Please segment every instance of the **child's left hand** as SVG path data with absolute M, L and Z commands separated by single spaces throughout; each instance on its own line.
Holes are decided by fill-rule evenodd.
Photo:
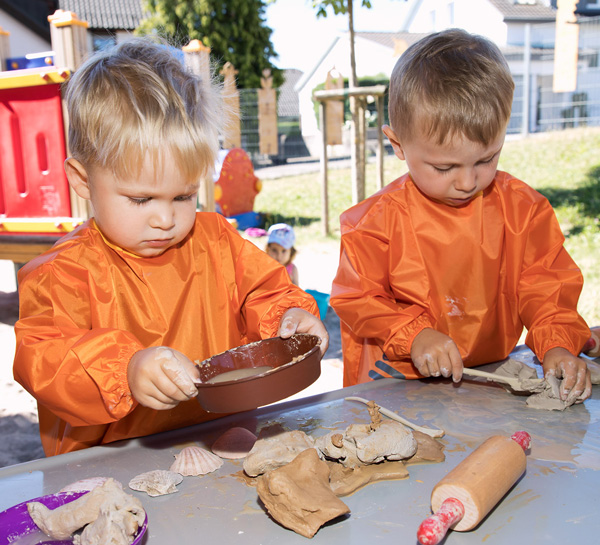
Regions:
M 560 387 L 560 396 L 564 402 L 568 397 L 576 399 L 575 403 L 581 403 L 591 395 L 592 391 L 591 377 L 586 362 L 582 359 L 573 355 L 567 350 L 561 347 L 557 347 L 547 351 L 542 364 L 545 375 L 551 374 L 563 380 Z
M 278 335 L 283 338 L 288 338 L 296 333 L 306 333 L 316 335 L 321 339 L 320 348 L 321 355 L 324 355 L 328 347 L 329 337 L 326 329 L 323 323 L 315 316 L 304 309 L 296 308 L 291 308 L 284 313 L 281 319 L 278 332 Z

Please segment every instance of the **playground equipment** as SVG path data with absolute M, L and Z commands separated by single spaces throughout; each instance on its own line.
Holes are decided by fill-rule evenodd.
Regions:
M 218 211 L 231 220 L 234 220 L 239 230 L 257 226 L 261 223 L 260 214 L 253 212 L 255 196 L 261 191 L 262 184 L 254 172 L 252 161 L 245 151 L 239 148 L 235 148 L 231 150 L 222 150 L 220 163 L 217 167 L 215 187 L 215 200 Z

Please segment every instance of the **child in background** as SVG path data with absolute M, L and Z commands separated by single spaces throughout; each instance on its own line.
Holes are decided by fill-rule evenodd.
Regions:
M 294 246 L 295 242 L 295 234 L 292 227 L 284 223 L 279 223 L 271 226 L 268 231 L 268 238 L 266 248 L 266 253 L 286 268 L 291 280 L 295 285 L 299 285 L 299 278 L 297 266 L 292 262 L 296 254 L 296 250 Z
M 221 214 L 195 212 L 199 180 L 209 177 L 217 156 L 219 111 L 216 88 L 186 70 L 180 61 L 165 47 L 144 39 L 133 39 L 96 55 L 79 68 L 67 85 L 66 98 L 69 121 L 69 156 L 64 165 L 71 188 L 92 205 L 94 217 L 59 241 L 51 250 L 27 263 L 19 272 L 20 318 L 15 327 L 17 345 L 14 366 L 14 377 L 38 400 L 41 441 L 48 456 L 187 426 L 220 416 L 205 412 L 196 400 L 198 371 L 194 363 L 239 345 L 279 335 L 286 338 L 297 331 L 319 335 L 323 354 L 329 340 L 313 299 L 291 283 L 286 272 L 249 241 L 244 240 Z
M 406 162 L 410 172 L 341 215 L 341 261 L 332 288 L 331 304 L 341 320 L 345 386 L 383 377 L 415 378 L 441 375 L 460 382 L 464 365 L 471 367 L 505 359 L 515 347 L 525 326 L 528 331 L 526 343 L 542 363 L 544 373 L 562 378 L 560 397 L 581 402 L 591 395 L 590 374 L 584 360 L 577 357 L 591 333 L 576 309 L 583 282 L 582 274 L 563 246 L 564 237 L 548 200 L 518 179 L 496 169 L 511 112 L 514 84 L 507 64 L 500 50 L 487 39 L 454 29 L 428 36 L 411 46 L 401 56 L 392 73 L 389 90 L 389 125 L 383 128 L 398 158 Z

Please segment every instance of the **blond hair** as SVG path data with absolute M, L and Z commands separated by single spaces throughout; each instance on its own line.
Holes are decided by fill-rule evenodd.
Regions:
M 66 86 L 66 98 L 69 120 L 68 140 L 70 154 L 88 168 L 96 166 L 110 169 L 118 179 L 138 175 L 146 157 L 151 157 L 157 168 L 165 151 L 170 152 L 187 180 L 195 182 L 210 173 L 214 167 L 219 145 L 218 141 L 220 110 L 217 88 L 211 82 L 205 81 L 185 68 L 182 62 L 166 46 L 148 38 L 132 38 L 93 56 L 77 70 Z
M 389 117 L 391 127 L 400 140 L 410 138 L 416 129 L 426 137 L 437 139 L 438 144 L 443 144 L 450 137 L 460 135 L 472 141 L 488 145 L 506 129 L 511 113 L 514 84 L 506 61 L 498 47 L 485 38 L 457 29 L 451 29 L 430 35 L 413 44 L 403 53 L 393 69 L 389 89 Z

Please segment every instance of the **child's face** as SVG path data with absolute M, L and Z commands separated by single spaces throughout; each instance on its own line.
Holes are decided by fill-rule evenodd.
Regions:
M 95 221 L 105 237 L 118 246 L 141 257 L 153 257 L 161 255 L 169 248 L 181 242 L 191 230 L 195 221 L 198 183 L 189 183 L 180 177 L 177 165 L 169 153 L 165 152 L 161 168 L 155 169 L 152 160 L 147 158 L 138 177 L 126 179 L 116 179 L 110 169 L 98 167 L 86 171 L 88 196 L 92 203 Z
M 396 155 L 407 163 L 413 182 L 423 193 L 433 200 L 455 207 L 466 204 L 491 184 L 496 173 L 498 161 L 504 141 L 504 132 L 487 146 L 467 139 L 462 136 L 454 136 L 441 145 L 432 137 L 428 138 L 417 131 L 406 141 L 400 142 L 390 127 L 386 126 L 384 130 L 392 145 Z
M 267 251 L 268 255 L 283 265 L 287 265 L 290 260 L 291 256 L 291 248 L 287 249 L 277 243 L 270 243 L 267 247 Z

